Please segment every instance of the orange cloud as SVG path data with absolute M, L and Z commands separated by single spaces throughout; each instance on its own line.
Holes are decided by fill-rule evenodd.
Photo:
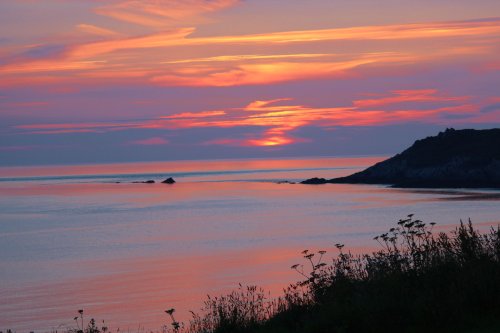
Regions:
M 469 97 L 465 96 L 450 96 L 433 89 L 421 89 L 417 90 L 403 90 L 393 91 L 389 94 L 375 98 L 354 101 L 352 105 L 341 107 L 315 107 L 296 104 L 291 104 L 292 100 L 287 98 L 254 101 L 240 108 L 234 108 L 224 111 L 205 111 L 196 113 L 186 112 L 162 117 L 146 121 L 123 123 L 103 123 L 22 125 L 16 128 L 21 129 L 38 130 L 48 134 L 64 131 L 112 131 L 130 129 L 182 129 L 211 127 L 212 128 L 226 128 L 252 126 L 265 128 L 264 133 L 258 137 L 250 137 L 213 140 L 207 143 L 252 146 L 280 146 L 300 142 L 307 139 L 293 137 L 292 133 L 299 128 L 305 126 L 333 127 L 340 126 L 374 126 L 418 121 L 430 123 L 450 123 L 449 116 L 466 116 L 468 120 L 473 119 L 485 119 L 492 116 L 480 112 L 478 105 L 468 103 Z M 411 103 L 413 107 L 387 110 L 379 107 L 397 104 L 404 102 Z M 149 144 L 160 143 L 155 137 Z
M 243 64 L 233 67 L 218 69 L 214 68 L 211 70 L 203 67 L 199 74 L 195 69 L 193 73 L 186 74 L 182 72 L 174 72 L 171 74 L 153 77 L 149 80 L 156 84 L 168 86 L 192 86 L 196 87 L 207 86 L 214 86 L 219 87 L 245 85 L 257 85 L 272 84 L 290 81 L 324 78 L 341 77 L 345 77 L 351 75 L 348 71 L 364 65 L 390 63 L 390 64 L 412 62 L 416 59 L 403 54 L 367 54 L 351 60 L 343 61 L 319 62 L 284 62 L 256 63 Z
M 226 114 L 226 112 L 224 111 L 203 111 L 205 112 L 200 112 L 196 113 L 190 112 L 181 113 L 173 115 L 160 117 L 163 119 L 179 119 L 188 118 L 186 119 L 195 118 L 200 118 L 217 116 L 221 116 Z
M 498 49 L 494 42 L 500 33 L 500 20 L 491 19 L 482 21 L 409 24 L 280 32 L 231 36 L 194 37 L 195 28 L 174 28 L 141 36 L 128 37 L 114 36 L 96 26 L 80 25 L 81 29 L 101 35 L 108 40 L 68 46 L 63 53 L 41 59 L 29 59 L 19 60 L 0 66 L 0 75 L 4 75 L 1 85 L 8 86 L 9 82 L 27 84 L 30 77 L 35 77 L 33 85 L 52 81 L 36 80 L 42 72 L 55 79 L 51 82 L 87 80 L 92 83 L 105 79 L 112 79 L 170 86 L 228 86 L 273 84 L 291 81 L 324 78 L 351 77 L 360 67 L 403 65 L 410 66 L 420 63 L 449 59 L 473 58 L 479 54 L 486 63 L 496 56 Z M 321 44 L 323 50 L 333 51 L 329 53 L 304 53 L 304 43 L 312 45 L 340 40 L 351 41 L 355 46 L 341 52 L 331 44 Z M 269 48 L 269 54 L 233 54 L 248 46 Z M 363 51 L 365 40 L 382 41 L 376 52 Z M 137 6 L 141 8 L 151 6 L 138 1 L 124 1 L 109 6 Z M 200 11 L 206 11 L 228 5 L 235 1 L 221 0 Z M 222 54 L 206 57 L 192 57 L 205 53 L 213 54 L 213 49 L 226 50 Z M 440 38 L 447 42 L 442 48 L 432 40 Z M 401 47 L 399 41 L 411 41 L 412 46 Z M 429 42 L 432 48 L 419 48 L 420 44 Z M 286 55 L 282 51 L 283 46 L 289 49 Z M 483 45 L 472 45 L 482 40 Z M 201 0 L 191 0 L 190 5 Z M 171 59 L 165 59 L 165 55 L 170 55 Z
M 251 146 L 265 146 L 263 147 L 274 146 L 287 145 L 296 142 L 297 140 L 293 138 L 284 136 L 270 136 L 272 137 L 268 137 L 261 139 L 254 139 L 248 140 L 244 143 L 246 143 Z
M 260 100 L 254 101 L 248 104 L 244 109 L 244 110 L 249 111 L 269 111 L 280 110 L 284 107 L 280 106 L 271 106 L 269 105 L 275 104 L 279 102 L 289 101 L 293 99 L 290 98 L 279 98 L 281 99 L 267 100 L 262 101 Z
M 87 55 L 107 53 L 111 51 L 130 48 L 150 48 L 197 45 L 240 44 L 276 44 L 333 41 L 338 40 L 385 40 L 434 38 L 464 36 L 497 36 L 500 32 L 500 19 L 490 21 L 429 23 L 345 28 L 267 33 L 263 34 L 257 34 L 230 36 L 198 37 L 189 37 L 195 32 L 194 28 L 175 29 L 145 36 L 89 44 L 76 47 L 75 54 Z M 93 52 L 85 53 L 90 48 Z M 215 57 L 216 62 L 221 60 L 216 57 Z
M 277 54 L 273 55 L 253 54 L 247 54 L 243 55 L 230 55 L 211 57 L 202 58 L 184 59 L 181 60 L 162 62 L 168 64 L 195 63 L 200 63 L 207 62 L 211 63 L 216 62 L 247 61 L 248 60 L 258 60 L 281 59 L 301 59 L 314 58 L 331 57 L 333 54 Z
M 500 32 L 500 24 L 498 20 L 492 20 L 490 21 L 456 22 L 430 23 L 425 23 L 381 26 L 372 26 L 345 28 L 282 32 L 235 36 L 229 36 L 198 38 L 189 39 L 187 42 L 193 44 L 214 44 L 219 43 L 223 44 L 254 43 L 295 43 L 327 41 L 344 40 L 386 40 L 409 39 L 434 38 L 465 36 L 496 35 Z
M 73 46 L 67 54 L 67 58 L 86 58 L 93 57 L 117 51 L 131 49 L 137 49 L 158 48 L 181 45 L 183 40 L 189 35 L 194 32 L 194 28 L 183 28 L 179 29 L 173 29 L 159 33 L 152 34 L 139 37 L 115 39 Z

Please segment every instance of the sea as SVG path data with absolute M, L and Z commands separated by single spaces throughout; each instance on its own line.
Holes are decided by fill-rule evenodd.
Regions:
M 35 332 L 62 331 L 76 327 L 74 317 L 83 309 L 85 322 L 94 317 L 99 326 L 103 320 L 110 329 L 131 332 L 157 331 L 170 322 L 164 310 L 175 308 L 176 319 L 187 321 L 191 311 L 199 312 L 208 295 L 217 296 L 247 285 L 257 285 L 269 292 L 268 297 L 278 297 L 287 285 L 301 280 L 301 276 L 289 266 L 304 263 L 301 252 L 305 249 L 312 251 L 327 250 L 324 261 L 328 262 L 338 254 L 334 244 L 341 243 L 354 254 L 379 250 L 380 245 L 372 238 L 396 225 L 397 221 L 411 214 L 427 223 L 436 222 L 435 231 L 451 232 L 461 221 L 471 221 L 483 231 L 500 223 L 500 191 L 485 189 L 397 189 L 382 185 L 350 185 L 344 184 L 302 185 L 297 182 L 314 176 L 330 178 L 351 174 L 382 160 L 388 156 L 361 156 L 357 157 L 340 157 L 190 161 L 0 168 L 0 331 Z M 160 183 L 169 176 L 175 178 L 176 184 Z M 153 185 L 139 182 L 154 180 Z

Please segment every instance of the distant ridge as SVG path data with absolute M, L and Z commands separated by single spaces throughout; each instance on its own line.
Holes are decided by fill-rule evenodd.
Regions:
M 449 188 L 500 188 L 500 129 L 478 130 L 469 129 L 455 130 L 451 128 L 441 132 L 436 136 L 418 140 L 409 148 L 393 157 L 372 166 L 363 171 L 348 176 L 328 180 L 321 178 L 312 178 L 301 182 L 305 184 L 344 183 L 358 184 L 387 184 L 396 187 Z

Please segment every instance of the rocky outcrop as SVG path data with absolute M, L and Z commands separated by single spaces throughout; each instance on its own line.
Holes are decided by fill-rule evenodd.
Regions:
M 365 170 L 346 177 L 330 179 L 323 182 L 316 177 L 302 182 L 304 184 L 340 183 L 387 184 L 396 187 L 449 188 L 500 188 L 500 129 L 480 130 L 469 129 L 463 130 L 448 129 L 435 136 L 416 141 L 410 148 Z
M 168 184 L 174 184 L 176 181 L 171 177 L 168 178 L 161 182 L 161 183 Z
M 313 178 L 312 178 L 302 181 L 301 184 L 310 184 L 315 185 L 328 183 L 330 181 L 324 178 L 319 178 L 315 177 Z
M 149 184 L 153 184 L 156 182 L 153 180 L 148 180 L 144 181 L 135 181 L 131 183 L 140 183 Z

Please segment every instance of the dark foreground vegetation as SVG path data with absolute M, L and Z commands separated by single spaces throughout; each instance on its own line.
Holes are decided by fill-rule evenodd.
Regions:
M 303 277 L 301 281 L 288 287 L 280 298 L 272 298 L 263 290 L 256 287 L 242 287 L 226 296 L 208 297 L 200 314 L 193 313 L 189 323 L 179 323 L 175 318 L 175 309 L 166 310 L 166 319 L 170 323 L 163 328 L 163 333 L 172 332 L 176 333 L 299 332 L 357 333 L 382 332 L 413 332 L 500 333 L 500 226 L 481 235 L 470 223 L 462 223 L 451 233 L 433 232 L 435 223 L 426 224 L 410 215 L 405 219 L 400 221 L 386 233 L 374 238 L 382 246 L 379 251 L 363 255 L 353 255 L 344 249 L 343 244 L 336 244 L 338 252 L 337 258 L 327 260 L 325 251 L 303 251 L 303 264 L 297 264 L 290 267 Z M 74 319 L 77 327 L 68 333 L 106 333 L 108 329 L 92 320 L 84 325 L 83 309 Z
M 286 290 L 284 296 L 278 299 L 270 299 L 265 292 L 255 287 L 243 288 L 223 297 L 207 299 L 203 315 L 193 315 L 193 320 L 181 331 L 194 332 L 333 332 L 492 332 L 500 332 L 500 228 L 492 229 L 487 234 L 481 234 L 470 224 L 462 224 L 450 234 L 432 232 L 434 223 L 427 225 L 410 215 L 387 232 L 375 238 L 383 248 L 379 251 L 368 255 L 355 256 L 344 250 L 341 244 L 336 245 L 339 251 L 338 257 L 328 264 L 324 263 L 325 251 L 303 252 L 306 265 L 295 265 L 291 267 L 305 278 Z

